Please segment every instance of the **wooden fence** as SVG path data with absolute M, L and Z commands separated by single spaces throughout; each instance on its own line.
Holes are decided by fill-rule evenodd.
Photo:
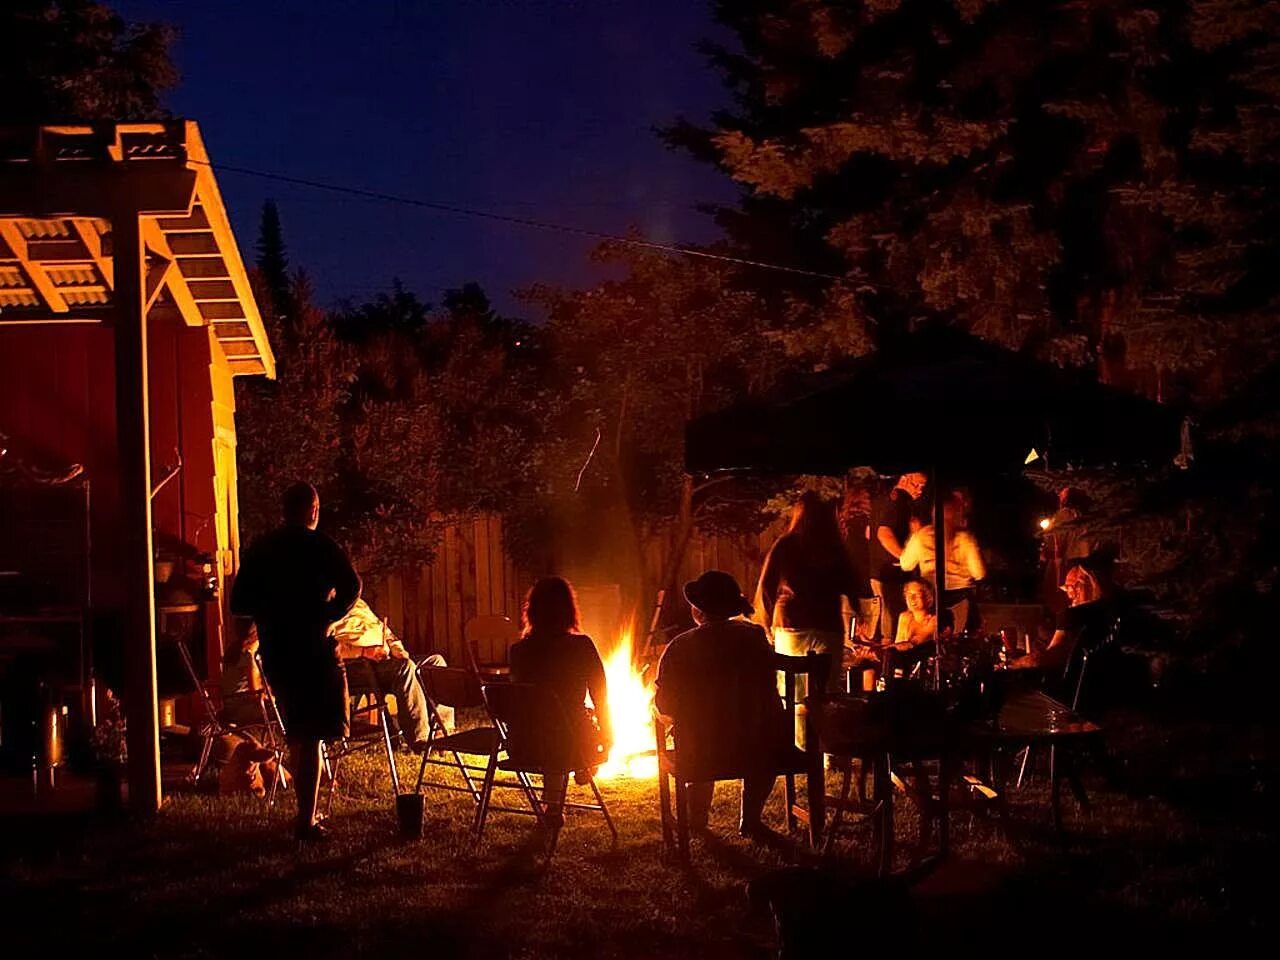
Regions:
M 502 614 L 518 622 L 522 597 L 538 573 L 519 570 L 504 549 L 502 518 L 494 514 L 449 524 L 433 563 L 372 580 L 366 584 L 366 595 L 378 616 L 385 618 L 414 654 L 443 653 L 450 663 L 463 663 L 463 625 L 478 614 Z M 722 569 L 734 575 L 749 596 L 753 594 L 763 557 L 781 530 L 781 524 L 754 536 L 740 537 L 694 534 L 677 575 L 678 585 L 708 569 Z M 653 541 L 646 560 L 651 578 L 657 579 L 675 545 L 673 531 Z M 669 597 L 668 615 L 683 598 Z M 647 612 L 641 612 L 637 622 L 647 623 Z

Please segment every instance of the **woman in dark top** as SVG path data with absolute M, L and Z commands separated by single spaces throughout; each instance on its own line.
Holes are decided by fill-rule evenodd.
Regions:
M 1067 596 L 1069 605 L 1058 617 L 1053 634 L 1046 649 L 1022 657 L 1010 664 L 1011 668 L 1024 669 L 1063 670 L 1077 645 L 1082 642 L 1095 646 L 1102 643 L 1115 623 L 1115 606 L 1104 596 L 1097 577 L 1083 566 L 1074 566 L 1067 572 L 1061 589 Z
M 564 779 L 568 771 L 593 768 L 607 759 L 612 740 L 605 673 L 600 656 L 591 638 L 579 632 L 579 614 L 571 585 L 561 577 L 546 577 L 537 581 L 526 597 L 523 614 L 524 623 L 523 638 L 512 646 L 509 654 L 513 682 L 535 684 L 554 692 L 576 735 L 569 754 L 562 758 L 563 768 L 552 769 L 559 764 L 551 764 L 544 772 L 544 796 L 549 820 L 559 821 Z M 584 704 L 589 694 L 595 720 Z

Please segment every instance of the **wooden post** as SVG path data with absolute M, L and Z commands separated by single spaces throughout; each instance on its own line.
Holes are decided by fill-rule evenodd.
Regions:
M 129 803 L 134 812 L 154 813 L 162 805 L 158 721 L 151 496 L 145 269 L 139 214 L 135 208 L 117 212 L 112 221 L 112 255 L 115 284 L 115 377 L 121 513 L 124 535 L 121 565 L 125 573 L 127 592 L 123 634 L 124 694 L 127 728 Z
M 946 544 L 946 532 L 944 526 L 944 493 L 942 471 L 939 464 L 935 464 L 933 472 L 933 523 L 935 531 L 935 568 L 934 581 L 935 603 L 935 681 L 938 691 L 942 691 L 942 661 L 943 657 L 942 614 L 944 607 Z

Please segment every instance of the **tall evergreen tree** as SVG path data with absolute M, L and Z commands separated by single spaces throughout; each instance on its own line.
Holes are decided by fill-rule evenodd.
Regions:
M 264 305 L 275 319 L 287 330 L 296 322 L 297 305 L 293 300 L 286 248 L 278 209 L 274 200 L 266 200 L 263 205 L 260 221 L 259 236 L 256 245 L 256 266 L 259 273 L 260 288 L 267 301 Z

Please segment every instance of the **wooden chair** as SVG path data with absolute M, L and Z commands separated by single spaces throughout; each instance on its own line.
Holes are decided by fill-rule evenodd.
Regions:
M 825 778 L 822 754 L 815 722 L 817 709 L 823 698 L 831 664 L 829 655 L 811 652 L 803 657 L 774 654 L 775 666 L 785 679 L 782 697 L 789 731 L 795 729 L 797 710 L 805 708 L 803 719 L 807 747 L 804 751 L 792 746 L 778 760 L 772 771 L 784 779 L 788 829 L 795 830 L 799 823 L 807 825 L 811 846 L 818 847 L 825 814 Z M 689 817 L 687 788 L 690 783 L 740 779 L 759 770 L 692 768 L 681 760 L 679 750 L 668 745 L 668 731 L 661 717 L 655 717 L 655 735 L 659 769 L 659 801 L 664 844 L 669 850 L 675 845 L 682 860 L 689 859 Z M 794 678 L 806 676 L 809 694 L 804 705 L 796 703 Z M 796 775 L 806 777 L 807 806 L 801 807 L 797 802 Z M 672 781 L 675 794 L 675 816 L 671 810 Z
M 485 778 L 475 824 L 477 844 L 481 842 L 488 814 L 492 810 L 491 799 L 498 771 L 513 773 L 524 786 L 538 821 L 552 827 L 547 860 L 554 854 L 561 823 L 547 821 L 546 779 L 550 771 L 558 775 L 562 809 L 601 812 L 615 847 L 617 843 L 617 832 L 604 799 L 584 757 L 575 758 L 566 765 L 577 770 L 562 770 L 554 758 L 571 758 L 578 747 L 578 730 L 553 690 L 534 684 L 501 682 L 483 685 L 482 694 L 501 737 L 501 747 L 507 758 L 491 756 Z M 567 792 L 571 775 L 590 790 L 595 802 L 568 801 Z M 531 777 L 541 778 L 540 786 L 534 784 Z
M 520 637 L 519 625 L 506 616 L 495 614 L 486 614 L 473 617 L 464 626 L 464 643 L 470 667 L 483 681 L 510 678 L 509 649 Z

